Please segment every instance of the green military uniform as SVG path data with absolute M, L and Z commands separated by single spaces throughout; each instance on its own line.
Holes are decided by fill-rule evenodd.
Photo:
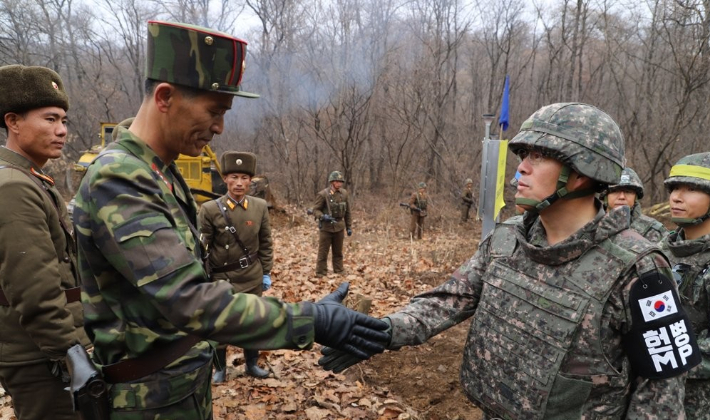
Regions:
M 89 341 L 82 327 L 83 321 L 78 285 L 75 245 L 64 201 L 54 185 L 54 181 L 42 172 L 41 167 L 11 149 L 0 147 L 0 196 L 4 197 L 0 210 L 0 343 L 0 383 L 12 398 L 16 416 L 23 420 L 58 419 L 77 419 L 78 415 L 72 409 L 71 399 L 58 369 L 64 360 L 68 349 L 78 343 L 88 345 Z M 0 95 L 0 125 L 5 127 L 4 117 L 6 112 L 18 112 L 50 106 L 69 108 L 59 77 L 55 72 L 41 67 L 7 66 L 0 68 L 0 81 L 3 91 Z M 51 92 L 44 92 L 38 84 Z
M 292 348 L 299 349 L 309 348 L 313 342 L 312 317 L 298 304 L 284 304 L 273 298 L 260 298 L 247 294 L 235 294 L 229 282 L 206 282 L 195 225 L 197 209 L 188 188 L 174 163 L 168 166 L 162 163 L 153 151 L 126 129 L 119 127 L 118 140 L 103 151 L 88 169 L 79 191 L 74 216 L 76 224 L 80 266 L 84 291 L 85 327 L 95 347 L 94 360 L 101 365 L 137 358 L 155 348 L 166 347 L 191 334 L 215 341 L 256 349 Z M 211 402 L 209 383 L 212 349 L 208 341 L 200 341 L 181 357 L 158 371 L 131 383 L 118 383 L 111 386 L 112 418 L 132 419 L 154 411 L 170 418 L 211 418 Z M 170 417 L 187 409 L 182 404 L 193 399 L 200 401 L 196 417 Z M 155 388 L 153 381 L 160 381 L 165 385 Z
M 327 188 L 317 193 L 313 209 L 314 217 L 319 220 L 325 215 L 330 215 L 334 221 L 319 221 L 319 244 L 316 268 L 316 276 L 323 276 L 327 274 L 327 259 L 332 247 L 332 266 L 335 273 L 344 273 L 343 258 L 343 247 L 345 230 L 351 231 L 352 218 L 351 213 L 349 195 L 345 189 L 341 188 L 337 191 L 331 188 Z M 339 178 L 334 178 L 332 173 L 330 179 L 345 182 L 340 172 L 333 172 L 339 174 Z
M 93 360 L 100 365 L 109 385 L 109 411 L 112 420 L 155 419 L 203 420 L 212 418 L 210 377 L 213 354 L 212 342 L 237 345 L 249 349 L 309 349 L 314 341 L 334 346 L 365 358 L 384 349 L 380 342 L 387 324 L 346 308 L 340 304 L 347 292 L 346 284 L 318 302 L 284 303 L 275 298 L 236 293 L 229 282 L 210 281 L 203 267 L 195 201 L 174 162 L 164 163 L 148 141 L 172 150 L 166 158 L 184 150 L 195 153 L 194 144 L 186 144 L 145 126 L 155 119 L 165 125 L 171 120 L 156 100 L 144 100 L 130 129 L 150 137 L 144 140 L 126 128 L 118 127 L 117 140 L 101 152 L 88 168 L 79 189 L 74 213 L 86 330 L 94 345 Z M 224 123 L 220 113 L 209 112 L 205 104 L 213 104 L 223 110 L 232 103 L 223 94 L 247 96 L 239 87 L 244 66 L 245 42 L 221 32 L 185 24 L 152 21 L 148 23 L 147 79 L 161 83 L 154 86 L 153 94 L 170 95 L 170 102 L 182 106 L 174 115 L 188 120 L 187 124 L 199 122 L 183 109 L 189 97 L 176 91 L 178 86 L 192 88 L 200 100 L 195 106 L 196 112 L 212 116 L 211 134 L 221 132 Z
M 261 296 L 263 289 L 263 275 L 270 275 L 273 262 L 273 245 L 266 200 L 245 195 L 238 203 L 229 193 L 218 199 L 207 202 L 199 209 L 198 220 L 203 243 L 207 247 L 212 281 L 224 280 L 230 283 L 235 293 L 248 293 Z M 256 165 L 256 156 L 248 153 L 228 152 L 222 155 L 222 175 L 236 172 L 253 175 Z M 217 353 L 221 363 L 217 370 L 223 372 L 215 382 L 221 382 L 225 373 L 226 357 L 226 346 L 219 346 Z M 254 371 L 258 357 L 258 351 L 246 349 L 245 354 L 250 373 Z M 243 169 L 237 167 L 232 162 L 237 158 L 248 167 Z M 268 372 L 258 369 L 259 373 L 268 375 Z M 232 226 L 236 230 L 236 235 L 231 231 Z
M 688 373 L 685 388 L 685 401 L 686 418 L 705 420 L 710 419 L 710 234 L 691 240 L 685 238 L 684 226 L 702 223 L 710 214 L 709 208 L 707 214 L 697 220 L 673 219 L 681 228 L 664 238 L 662 245 L 673 266 L 674 275 L 679 285 L 679 291 L 683 305 L 689 316 L 697 336 L 703 358 L 702 363 Z M 694 187 L 710 195 L 710 153 L 700 153 L 682 158 L 671 170 L 671 176 L 664 181 L 668 187 L 684 184 Z
M 461 198 L 462 200 L 460 205 L 461 217 L 460 221 L 463 223 L 467 222 L 469 219 L 469 215 L 470 209 L 473 204 L 473 199 L 472 180 L 467 178 L 465 187 Z
M 427 191 L 421 192 L 412 192 L 409 202 L 410 212 L 410 237 L 414 239 L 422 239 L 423 224 L 426 216 L 427 216 L 428 200 L 429 202 Z M 422 182 L 419 184 L 419 188 L 426 188 L 426 184 Z

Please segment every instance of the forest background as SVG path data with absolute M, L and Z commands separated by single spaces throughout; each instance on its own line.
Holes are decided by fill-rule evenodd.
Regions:
M 512 138 L 524 119 L 541 106 L 555 102 L 579 101 L 592 104 L 608 112 L 620 125 L 625 136 L 627 163 L 637 170 L 647 188 L 645 203 L 665 201 L 662 182 L 672 164 L 684 155 L 708 150 L 707 134 L 710 123 L 710 0 L 495 0 L 86 0 L 0 0 L 0 64 L 45 65 L 61 74 L 71 101 L 70 136 L 63 161 L 50 166 L 64 189 L 62 172 L 97 140 L 100 122 L 117 122 L 134 115 L 142 99 L 146 22 L 151 19 L 179 21 L 220 29 L 250 42 L 243 90 L 261 94 L 260 100 L 236 99 L 223 134 L 212 142 L 217 154 L 229 149 L 250 150 L 259 155 L 259 172 L 271 177 L 271 184 L 281 198 L 295 204 L 309 203 L 332 170 L 342 170 L 356 199 L 364 194 L 394 201 L 407 195 L 419 181 L 427 182 L 434 196 L 456 198 L 466 177 L 479 183 L 483 113 L 498 113 L 506 74 L 510 76 L 510 128 L 502 138 Z M 514 172 L 514 159 L 508 159 L 509 179 Z

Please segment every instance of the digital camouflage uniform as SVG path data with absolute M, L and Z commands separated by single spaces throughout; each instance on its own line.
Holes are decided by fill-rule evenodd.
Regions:
M 516 204 L 527 206 L 526 214 L 501 223 L 482 241 L 475 255 L 440 286 L 414 297 L 406 307 L 384 318 L 392 324 L 390 349 L 419 344 L 468 318 L 472 318 L 462 360 L 460 379 L 466 395 L 482 409 L 488 418 L 546 420 L 603 419 L 684 419 L 682 400 L 684 393 L 682 374 L 698 363 L 699 355 L 686 315 L 679 306 L 668 262 L 659 249 L 629 228 L 630 213 L 627 206 L 607 213 L 599 200 L 590 200 L 597 210 L 596 216 L 580 229 L 554 245 L 549 244 L 540 213 L 561 199 L 593 195 L 597 188 L 568 191 L 565 185 L 572 170 L 607 186 L 620 178 L 624 147 L 623 137 L 616 123 L 604 112 L 586 104 L 564 103 L 543 107 L 526 120 L 509 146 L 512 152 L 521 157 L 531 146 L 562 163 L 555 193 L 542 200 L 516 196 Z M 326 349 L 319 364 L 337 371 L 353 364 L 353 358 Z M 671 333 L 676 341 L 659 350 L 655 338 Z
M 81 305 L 75 294 L 70 297 L 64 291 L 71 290 L 78 295 L 78 283 L 75 245 L 64 201 L 51 178 L 43 173 L 42 168 L 18 153 L 4 147 L 0 147 L 0 194 L 3 200 L 0 206 L 0 289 L 8 303 L 0 303 L 0 383 L 12 398 L 16 416 L 22 420 L 77 419 L 78 415 L 72 409 L 71 398 L 57 368 L 63 363 L 68 349 L 76 343 L 88 345 L 89 341 L 82 327 L 83 323 Z M 59 77 L 54 71 L 41 67 L 14 66 L 0 67 L 0 121 L 0 126 L 5 127 L 4 117 L 7 112 L 25 111 L 51 106 L 68 109 L 68 102 Z
M 106 365 L 141 356 L 152 348 L 175 343 L 187 334 L 197 335 L 205 339 L 256 349 L 292 348 L 299 349 L 309 348 L 313 342 L 312 317 L 298 304 L 284 304 L 273 298 L 262 298 L 247 294 L 235 294 L 229 282 L 207 282 L 201 260 L 197 231 L 189 225 L 195 225 L 197 209 L 188 188 L 174 163 L 167 166 L 139 139 L 123 128 L 119 128 L 118 140 L 103 151 L 89 167 L 79 190 L 74 216 L 77 230 L 86 329 L 95 347 L 93 357 L 98 364 Z M 211 418 L 210 370 L 213 350 L 208 341 L 201 341 L 184 355 L 158 372 L 147 376 L 134 383 L 113 384 L 111 388 L 112 419 L 142 419 L 151 411 L 171 419 Z
M 461 218 L 460 220 L 463 224 L 469 220 L 469 212 L 471 207 L 473 203 L 473 199 L 472 180 L 468 179 L 467 178 L 465 187 L 462 196 L 462 203 L 460 204 Z
M 417 191 L 412 193 L 409 200 L 410 214 L 410 237 L 413 239 L 422 239 L 423 224 L 427 215 L 428 201 L 428 195 L 425 191 L 421 193 Z M 418 188 L 426 188 L 426 184 L 420 183 Z
M 344 273 L 343 256 L 343 246 L 345 230 L 351 230 L 352 220 L 349 193 L 342 187 L 336 192 L 330 187 L 321 191 L 317 194 L 313 207 L 313 215 L 319 221 L 319 244 L 316 268 L 316 276 L 323 276 L 327 274 L 327 257 L 332 247 L 332 266 L 335 273 Z M 334 221 L 320 221 L 323 215 L 331 215 Z M 345 181 L 338 171 L 339 177 L 332 180 Z M 329 178 L 334 178 L 332 173 Z
M 609 186 L 604 195 L 605 203 L 608 193 L 617 191 L 622 189 L 635 191 L 636 195 L 636 199 L 631 209 L 631 228 L 653 243 L 658 243 L 667 235 L 668 231 L 662 223 L 655 219 L 645 215 L 642 212 L 639 200 L 643 199 L 644 193 L 644 188 L 641 180 L 637 173 L 631 168 L 628 167 L 623 169 L 620 180 L 617 184 Z
M 681 226 L 677 231 L 673 232 L 663 240 L 662 245 L 673 266 L 674 275 L 679 284 L 679 292 L 685 309 L 689 316 L 696 334 L 703 358 L 702 363 L 689 372 L 686 382 L 685 410 L 688 419 L 710 419 L 710 246 L 710 234 L 691 240 L 685 239 L 685 231 Z M 664 181 L 667 186 L 682 184 L 691 185 L 710 195 L 710 153 L 700 153 L 682 158 L 671 170 L 671 176 Z M 675 219 L 674 221 L 682 226 L 695 223 L 687 220 Z M 694 169 L 699 172 L 682 172 L 684 167 Z
M 649 380 L 632 375 L 628 356 L 621 343 L 621 338 L 631 327 L 628 290 L 641 274 L 659 269 L 670 276 L 668 264 L 664 257 L 628 228 L 628 209 L 621 209 L 607 215 L 601 210 L 595 219 L 571 237 L 553 246 L 547 245 L 543 227 L 535 215 L 528 214 L 525 224 L 502 224 L 482 243 L 474 257 L 458 269 L 447 282 L 431 291 L 416 296 L 407 307 L 388 317 L 394 329 L 390 348 L 418 344 L 472 316 L 473 320 L 465 347 L 460 380 L 467 395 L 492 418 L 627 419 L 681 419 L 683 387 L 681 379 Z M 524 414 L 535 410 L 545 413 L 539 417 Z

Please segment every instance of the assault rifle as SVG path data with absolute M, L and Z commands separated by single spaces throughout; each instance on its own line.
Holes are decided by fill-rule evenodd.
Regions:
M 399 207 L 400 206 L 407 209 L 417 212 L 421 212 L 423 210 L 417 207 L 413 208 L 412 209 L 408 203 L 399 203 Z

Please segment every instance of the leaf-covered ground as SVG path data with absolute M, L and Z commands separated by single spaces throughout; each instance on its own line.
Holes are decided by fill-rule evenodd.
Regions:
M 256 419 L 423 419 L 432 420 L 455 419 L 480 419 L 480 411 L 462 395 L 458 372 L 468 323 L 464 323 L 434 338 L 424 345 L 379 355 L 340 374 L 325 372 L 318 366 L 319 346 L 310 351 L 263 351 L 260 364 L 272 371 L 268 379 L 255 379 L 244 375 L 244 360 L 240 349 L 230 346 L 228 354 L 228 381 L 213 387 L 214 418 L 229 420 Z M 414 295 L 446 280 L 447 276 L 475 252 L 480 236 L 479 222 L 459 223 L 452 207 L 445 216 L 434 211 L 428 216 L 423 241 L 410 241 L 408 233 L 409 215 L 405 211 L 372 203 L 371 207 L 354 211 L 353 236 L 345 239 L 345 274 L 316 278 L 314 272 L 317 247 L 317 229 L 314 222 L 301 210 L 288 207 L 272 213 L 275 259 L 273 272 L 274 288 L 266 293 L 287 301 L 316 300 L 333 290 L 343 281 L 350 281 L 353 300 L 358 294 L 372 299 L 371 316 L 383 316 L 400 308 Z M 13 419 L 9 398 L 1 396 L 0 419 Z

